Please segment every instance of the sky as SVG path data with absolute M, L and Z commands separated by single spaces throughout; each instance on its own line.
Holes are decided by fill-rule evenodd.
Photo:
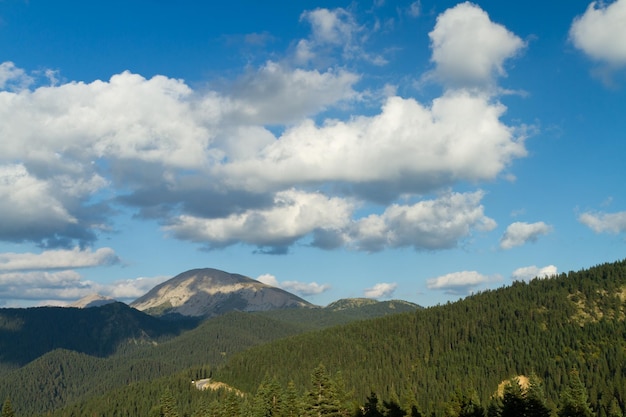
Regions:
M 0 0 L 0 307 L 67 305 L 93 292 L 129 303 L 162 281 L 193 268 L 214 268 L 243 275 L 277 286 L 322 306 L 342 298 L 404 299 L 427 307 L 452 302 L 473 293 L 624 259 L 626 236 L 626 0 L 595 2 L 573 0 L 512 2 L 412 0 L 262 2 L 247 0 L 216 2 L 149 0 L 70 1 Z

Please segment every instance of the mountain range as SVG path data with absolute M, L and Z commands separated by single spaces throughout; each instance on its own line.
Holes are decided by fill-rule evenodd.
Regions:
M 477 293 L 453 303 L 425 308 L 397 300 L 381 302 L 367 299 L 341 299 L 324 307 L 308 306 L 249 311 L 247 302 L 224 302 L 234 309 L 210 317 L 170 311 L 175 305 L 163 291 L 152 306 L 170 305 L 146 313 L 116 301 L 94 308 L 45 307 L 26 309 L 0 309 L 0 398 L 10 398 L 18 416 L 68 416 L 72 415 L 129 416 L 158 415 L 158 405 L 163 393 L 170 393 L 179 405 L 179 415 L 202 416 L 229 403 L 226 392 L 197 391 L 191 381 L 210 379 L 217 386 L 230 386 L 242 394 L 241 402 L 254 405 L 258 396 L 280 387 L 304 400 L 311 387 L 311 372 L 322 365 L 336 374 L 351 404 L 361 404 L 375 392 L 383 402 L 393 400 L 407 409 L 419 410 L 425 415 L 458 417 L 450 409 L 469 398 L 474 405 L 487 406 L 503 381 L 522 375 L 539 378 L 553 416 L 568 393 L 567 387 L 577 382 L 594 414 L 600 417 L 624 416 L 626 402 L 626 260 L 543 279 L 517 281 L 497 289 Z M 195 277 L 185 288 L 191 293 L 202 284 L 205 269 L 181 274 Z M 240 282 L 226 277 L 216 288 Z

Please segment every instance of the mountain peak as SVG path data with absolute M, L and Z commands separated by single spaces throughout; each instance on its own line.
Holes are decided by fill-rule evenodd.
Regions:
M 83 308 L 98 307 L 108 304 L 116 302 L 116 300 L 109 297 L 98 294 L 91 294 L 84 297 L 69 305 L 69 307 Z
M 245 276 L 210 268 L 203 268 L 186 271 L 160 284 L 130 304 L 134 308 L 155 315 L 175 314 L 184 316 L 199 317 L 207 317 L 219 315 L 232 311 L 262 311 L 285 308 L 312 307 L 310 303 L 286 291 L 260 282 Z

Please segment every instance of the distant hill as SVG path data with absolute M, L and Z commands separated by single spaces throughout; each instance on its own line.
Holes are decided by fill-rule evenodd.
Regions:
M 212 317 L 234 311 L 242 311 L 247 312 L 294 308 L 310 308 L 315 306 L 295 295 L 281 289 L 270 286 L 243 275 L 229 273 L 215 269 L 207 268 L 186 271 L 160 284 L 130 304 L 134 308 L 155 316 Z
M 138 343 L 149 343 L 165 336 L 171 336 L 179 333 L 184 323 L 168 323 L 134 309 L 122 303 L 114 302 L 95 308 L 41 307 L 0 309 L 0 365 L 4 368 L 19 367 L 48 352 L 61 348 L 101 357 L 110 355 L 123 343 L 132 340 Z
M 103 305 L 113 303 L 117 301 L 112 298 L 100 295 L 101 294 L 92 294 L 82 298 L 75 302 L 69 305 L 69 307 L 82 308 L 99 307 Z
M 52 349 L 21 367 L 15 365 L 3 371 L 0 361 L 0 398 L 10 397 L 19 415 L 31 415 L 57 409 L 117 389 L 127 390 L 131 384 L 161 379 L 191 368 L 192 379 L 203 378 L 237 353 L 255 346 L 306 332 L 397 312 L 397 308 L 384 308 L 389 302 L 370 301 L 358 308 L 359 302 L 344 301 L 353 308 L 332 310 L 327 308 L 293 308 L 254 312 L 235 311 L 203 320 L 171 321 L 153 317 L 119 303 L 86 309 L 68 308 L 40 308 L 37 312 L 61 323 L 45 336 L 58 342 L 46 346 Z M 135 320 L 123 316 L 128 312 L 168 328 L 176 329 L 183 323 L 189 328 L 176 337 L 176 333 L 166 334 L 161 338 L 125 339 L 111 330 L 111 343 L 106 337 L 102 339 L 103 329 L 122 320 Z M 14 320 L 13 333 L 4 346 L 14 345 L 22 347 L 39 342 L 38 335 L 24 327 L 18 328 Z M 93 356 L 98 353 L 84 346 L 88 340 L 99 340 L 104 345 L 117 343 L 117 348 L 108 356 Z M 84 330 L 73 331 L 89 322 L 95 336 L 86 335 Z M 43 352 L 46 345 L 29 353 L 29 358 Z M 16 313 L 27 313 L 26 309 L 16 309 Z M 72 334 L 77 337 L 71 344 L 66 338 L 73 339 Z M 50 322 L 43 320 L 40 325 L 45 326 Z

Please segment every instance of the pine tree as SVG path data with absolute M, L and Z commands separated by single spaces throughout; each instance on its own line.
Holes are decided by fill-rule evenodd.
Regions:
M 311 379 L 313 388 L 309 393 L 307 397 L 307 408 L 306 412 L 309 417 L 320 417 L 324 416 L 335 417 L 339 417 L 342 415 L 341 408 L 333 382 L 328 373 L 324 365 L 320 364 L 313 372 Z
M 542 384 L 537 375 L 532 374 L 529 378 L 529 384 L 524 396 L 526 412 L 526 417 L 550 417 L 551 411 L 546 404 L 546 400 Z
M 256 417 L 276 417 L 281 415 L 282 404 L 283 396 L 282 389 L 275 379 L 270 379 L 267 375 L 257 390 L 257 393 L 254 399 L 253 416 Z
M 357 417 L 383 417 L 382 413 L 379 409 L 378 403 L 379 401 L 377 396 L 375 392 L 371 392 L 362 408 L 361 407 L 357 413 Z
M 524 416 L 526 412 L 526 403 L 522 389 L 518 377 L 510 379 L 505 386 L 502 401 L 501 417 L 515 417 Z
M 176 409 L 176 402 L 170 390 L 167 388 L 160 398 L 160 417 L 178 417 L 178 413 Z
M 11 402 L 9 398 L 7 398 L 4 403 L 2 408 L 1 415 L 3 417 L 15 417 Z
M 383 405 L 386 410 L 384 415 L 386 416 L 384 417 L 405 417 L 407 414 L 407 412 L 401 408 L 399 404 L 396 401 L 392 400 L 388 402 L 387 401 L 383 401 Z
M 594 415 L 588 401 L 586 390 L 580 378 L 577 370 L 572 370 L 570 373 L 570 383 L 563 394 L 558 412 L 558 417 L 591 417 Z
M 619 405 L 617 398 L 613 397 L 613 398 L 609 406 L 608 413 L 608 417 L 624 417 L 623 413 Z
M 296 417 L 301 415 L 302 408 L 300 400 L 294 382 L 290 381 L 288 384 L 284 394 L 283 407 L 282 413 L 283 417 Z

